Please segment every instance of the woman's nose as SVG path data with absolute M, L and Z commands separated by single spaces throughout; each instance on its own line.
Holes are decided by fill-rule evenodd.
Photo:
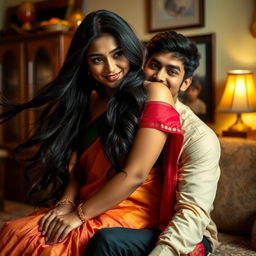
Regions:
M 108 58 L 106 62 L 106 67 L 105 67 L 108 72 L 110 72 L 110 73 L 115 71 L 115 61 L 113 59 L 109 58 Z

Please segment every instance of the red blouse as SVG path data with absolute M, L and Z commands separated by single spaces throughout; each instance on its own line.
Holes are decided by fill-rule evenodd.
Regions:
M 170 133 L 163 151 L 163 158 L 164 180 L 162 197 L 161 201 L 160 218 L 160 229 L 164 230 L 172 218 L 174 213 L 174 206 L 176 202 L 176 197 L 175 193 L 177 184 L 177 173 L 178 169 L 177 164 L 178 157 L 182 146 L 183 138 L 180 121 L 179 114 L 172 106 L 164 102 L 150 101 L 145 106 L 142 116 L 141 115 L 139 126 L 142 128 L 153 128 L 164 131 Z

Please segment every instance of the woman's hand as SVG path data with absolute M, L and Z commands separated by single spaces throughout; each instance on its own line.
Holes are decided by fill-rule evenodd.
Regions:
M 54 243 L 63 241 L 69 233 L 69 232 L 78 227 L 82 225 L 83 223 L 78 216 L 76 212 L 72 212 L 65 215 L 56 215 L 52 210 L 49 216 L 45 222 L 42 228 L 42 235 L 45 236 L 45 242 L 48 244 L 54 244 Z
M 71 204 L 62 204 L 52 209 L 45 214 L 40 221 L 39 226 L 39 231 L 43 232 L 42 233 L 42 235 L 44 235 L 46 230 L 48 229 L 49 225 L 53 219 L 57 216 L 65 215 L 72 212 L 74 208 L 75 207 Z

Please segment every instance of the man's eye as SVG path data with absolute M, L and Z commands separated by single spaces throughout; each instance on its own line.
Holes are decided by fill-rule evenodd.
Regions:
M 156 70 L 158 69 L 158 65 L 155 63 L 150 63 L 149 66 L 151 69 Z
M 99 57 L 95 58 L 94 57 L 91 61 L 93 62 L 91 63 L 97 64 L 103 62 L 103 59 Z
M 172 75 L 170 76 L 177 75 L 178 74 L 176 70 L 171 70 L 173 69 L 167 71 L 168 75 Z

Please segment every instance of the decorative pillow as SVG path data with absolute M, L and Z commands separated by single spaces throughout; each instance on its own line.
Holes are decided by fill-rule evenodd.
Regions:
M 215 209 L 212 214 L 212 217 L 216 224 L 219 231 L 239 235 L 251 235 L 251 230 L 256 212 L 256 141 L 236 138 L 220 138 L 222 152 L 220 162 L 221 174 L 218 186 L 216 198 L 214 204 Z

